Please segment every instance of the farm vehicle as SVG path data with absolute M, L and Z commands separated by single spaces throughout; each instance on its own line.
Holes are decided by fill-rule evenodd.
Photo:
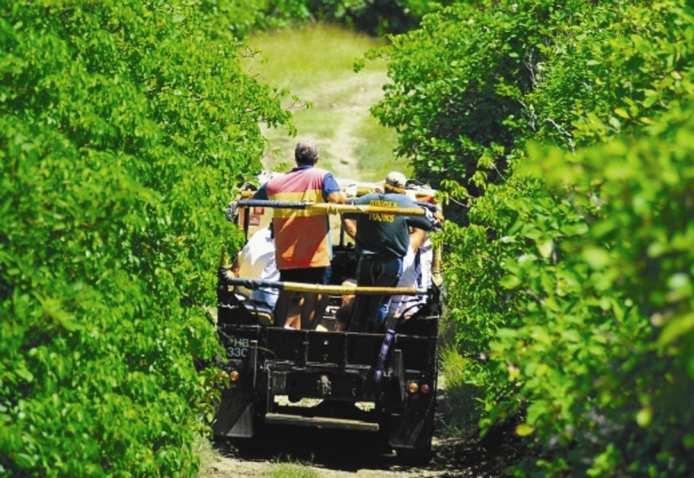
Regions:
M 432 271 L 434 279 L 429 289 L 364 287 L 342 285 L 346 278 L 354 277 L 359 255 L 340 224 L 333 252 L 331 282 L 326 285 L 261 280 L 234 276 L 230 264 L 222 264 L 219 271 L 217 322 L 218 333 L 227 355 L 224 367 L 231 385 L 223 391 L 214 426 L 215 436 L 244 441 L 253 441 L 260 427 L 289 426 L 360 431 L 372 434 L 387 447 L 394 449 L 401 459 L 408 462 L 426 462 L 430 459 L 437 391 L 437 339 L 440 314 L 440 261 L 435 250 Z M 347 294 L 418 295 L 427 298 L 419 311 L 406 320 L 402 317 L 389 317 L 387 332 L 371 333 L 338 330 L 336 317 L 342 297 Z M 324 306 L 311 328 L 298 330 L 281 327 L 285 320 L 275 317 L 275 311 L 266 304 L 237 293 L 240 286 L 252 290 L 260 288 L 320 294 Z M 274 203 L 270 201 L 241 200 L 240 223 L 248 239 L 250 229 L 261 227 L 275 207 L 322 207 L 333 213 L 346 212 L 350 205 Z M 362 205 L 356 213 L 370 213 Z M 388 213 L 405 214 L 396 208 Z

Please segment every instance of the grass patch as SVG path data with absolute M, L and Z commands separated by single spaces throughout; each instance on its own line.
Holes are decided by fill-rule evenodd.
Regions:
M 270 470 L 267 476 L 270 478 L 319 478 L 320 476 L 316 471 L 296 464 L 280 464 L 275 466 L 272 470 Z
M 199 436 L 194 443 L 194 450 L 200 461 L 198 473 L 198 478 L 206 478 L 214 476 L 214 465 L 219 459 L 219 454 L 213 447 L 210 441 L 205 437 Z
M 245 60 L 243 64 L 249 73 L 257 74 L 260 79 L 275 87 L 287 89 L 296 94 L 308 89 L 316 84 L 352 74 L 354 62 L 368 50 L 384 44 L 382 40 L 354 32 L 338 26 L 329 24 L 316 23 L 297 28 L 289 28 L 264 32 L 251 36 L 249 43 L 250 48 L 259 53 Z M 384 70 L 386 65 L 384 60 L 369 62 L 366 69 Z
M 335 134 L 337 128 L 341 120 L 340 115 L 334 112 L 321 110 L 312 108 L 313 109 L 304 110 L 294 115 L 295 122 L 301 126 L 296 129 L 305 134 L 309 133 L 318 138 L 332 138 Z
M 326 144 L 335 137 L 336 129 L 342 119 L 338 113 L 311 108 L 294 112 L 293 121 L 297 128 L 297 136 L 301 138 L 310 138 L 317 142 L 320 150 L 320 167 L 330 169 L 332 165 L 332 158 L 326 150 Z M 276 165 L 283 162 L 292 165 L 294 164 L 293 152 L 296 140 L 285 127 L 276 129 L 269 129 L 265 133 L 268 143 L 265 153 L 265 159 L 266 165 Z
M 473 436 L 477 433 L 479 418 L 477 398 L 478 394 L 477 388 L 465 382 L 465 370 L 470 364 L 469 360 L 459 354 L 452 345 L 443 349 L 441 356 L 443 378 L 445 383 L 444 392 L 446 396 L 442 403 L 441 409 L 442 417 L 439 429 L 443 436 L 467 437 Z
M 397 136 L 395 130 L 382 126 L 373 116 L 368 116 L 360 125 L 356 134 L 363 140 L 355 150 L 356 157 L 361 179 L 368 181 L 378 181 L 384 179 L 388 172 L 398 170 L 409 176 L 411 173 L 411 169 L 407 161 L 394 157 L 393 150 L 397 141 Z

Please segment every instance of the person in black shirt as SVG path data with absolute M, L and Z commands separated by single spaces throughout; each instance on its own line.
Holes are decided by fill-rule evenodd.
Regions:
M 408 216 L 388 214 L 344 214 L 345 229 L 354 236 L 359 259 L 356 278 L 358 286 L 372 286 L 395 287 L 402 272 L 403 257 L 406 255 L 410 240 L 409 227 L 431 230 L 434 225 L 432 218 L 424 216 Z M 382 331 L 389 306 L 391 296 L 379 296 L 357 295 L 354 304 L 348 330 L 363 332 L 373 332 Z M 392 171 L 386 178 L 383 193 L 371 193 L 352 201 L 351 204 L 392 207 L 415 208 L 419 205 L 404 194 L 406 179 L 402 173 Z

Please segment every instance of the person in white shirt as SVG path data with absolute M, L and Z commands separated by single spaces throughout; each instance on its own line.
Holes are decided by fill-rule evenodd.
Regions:
M 425 231 L 418 229 L 414 229 L 410 235 L 410 243 L 407 253 L 403 259 L 403 272 L 396 287 L 414 287 L 428 289 L 432 284 L 431 270 L 433 258 L 433 246 Z M 424 296 L 393 296 L 388 313 L 390 317 L 409 319 L 420 310 L 427 300 Z
M 279 274 L 275 260 L 275 245 L 271 227 L 266 227 L 256 231 L 239 253 L 233 270 L 240 278 L 279 281 Z M 278 298 L 278 289 L 260 288 L 250 290 L 244 287 L 238 287 L 237 291 L 249 299 L 267 304 L 270 308 L 274 308 Z

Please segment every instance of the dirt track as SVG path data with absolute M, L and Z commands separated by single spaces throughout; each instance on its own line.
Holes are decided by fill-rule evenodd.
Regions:
M 334 130 L 328 137 L 306 131 L 301 132 L 315 141 L 323 157 L 329 158 L 323 166 L 329 168 L 338 178 L 349 178 L 353 180 L 364 180 L 357 156 L 356 151 L 363 139 L 360 135 L 360 128 L 370 115 L 369 108 L 383 97 L 383 86 L 387 80 L 386 71 L 374 71 L 348 75 L 316 84 L 311 89 L 298 93 L 303 101 L 287 108 L 294 113 L 304 110 L 305 102 L 314 106 L 309 112 L 329 122 Z M 271 143 L 281 151 L 292 151 L 295 138 L 284 135 L 280 135 L 265 127 L 263 131 L 266 136 L 270 136 Z M 271 168 L 275 158 L 271 154 L 264 159 L 265 166 Z
M 444 436 L 446 418 L 454 404 L 444 390 L 438 390 L 437 431 L 433 444 L 435 455 L 430 464 L 424 467 L 412 467 L 400 465 L 394 453 L 377 451 L 378 445 L 368 432 L 337 432 L 292 428 L 274 428 L 266 432 L 252 449 L 239 450 L 232 442 L 217 442 L 203 454 L 203 461 L 200 476 L 204 478 L 249 477 L 267 477 L 273 474 L 281 463 L 301 464 L 304 470 L 312 470 L 314 476 L 329 478 L 350 477 L 488 477 L 501 476 L 506 465 L 519 453 L 518 444 L 511 433 L 494 433 L 484 443 L 472 439 L 448 438 Z
M 377 72 L 373 73 L 362 73 L 324 86 L 324 90 L 318 90 L 314 101 L 319 98 L 344 97 L 348 95 L 346 100 L 334 105 L 333 109 L 343 120 L 339 123 L 334 137 L 328 141 L 320 141 L 319 146 L 330 152 L 331 157 L 341 158 L 333 163 L 333 171 L 337 177 L 359 179 L 358 174 L 359 170 L 355 150 L 359 143 L 358 127 L 369 115 L 369 108 L 383 97 L 382 85 L 388 80 L 385 72 Z

